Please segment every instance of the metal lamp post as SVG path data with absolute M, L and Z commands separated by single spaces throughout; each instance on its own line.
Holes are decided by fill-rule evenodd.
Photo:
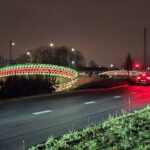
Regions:
M 12 64 L 12 46 L 16 45 L 15 44 L 14 41 L 13 43 L 11 39 L 9 43 L 10 49 L 10 64 Z
M 25 54 L 28 54 L 26 55 L 30 57 L 30 61 L 32 64 L 32 55 L 29 51 Z
M 75 48 L 71 48 L 70 55 L 70 59 L 69 66 L 70 68 L 72 64 L 73 65 L 75 69 Z M 73 52 L 73 60 L 71 62 L 71 55 Z

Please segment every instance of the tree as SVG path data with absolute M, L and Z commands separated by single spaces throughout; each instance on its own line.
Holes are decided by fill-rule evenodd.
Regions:
M 6 61 L 5 60 L 3 57 L 3 56 L 0 55 L 0 67 L 4 66 Z
M 85 66 L 85 62 L 86 62 L 85 58 L 81 51 L 77 50 L 75 52 L 75 59 L 76 67 L 77 69 Z
M 65 46 L 61 46 L 63 47 L 59 47 L 55 49 L 55 64 L 69 67 L 71 63 L 71 57 L 70 59 L 71 55 L 71 51 L 69 51 L 69 49 Z
M 76 68 L 76 69 L 80 67 L 83 67 L 85 64 L 85 59 L 83 55 L 80 50 L 71 51 L 71 49 L 65 46 L 61 46 L 63 47 L 56 48 L 55 51 L 55 64 L 69 67 Z M 74 64 L 72 64 L 72 61 L 74 61 Z
M 98 67 L 98 64 L 92 60 L 89 62 L 89 67 Z
M 126 58 L 125 64 L 124 65 L 124 69 L 127 70 L 129 76 L 129 71 L 133 70 L 133 61 L 130 54 L 128 53 L 127 57 Z
M 46 46 L 42 46 L 36 49 L 32 50 L 31 49 L 32 62 L 35 63 L 41 63 L 54 64 L 54 49 L 50 47 Z
M 29 57 L 28 59 L 29 56 L 25 53 L 23 54 L 22 54 L 18 57 L 16 58 L 15 62 L 21 64 L 29 62 Z
M 83 67 L 85 64 L 85 59 L 82 53 L 78 50 L 76 50 L 72 51 L 71 48 L 69 48 L 65 46 L 57 47 L 53 47 L 41 46 L 41 47 L 31 50 L 30 51 L 30 56 L 32 59 L 32 61 L 29 61 L 29 55 L 25 54 L 20 55 L 16 60 L 17 63 L 25 63 L 30 62 L 35 63 L 39 63 L 54 64 L 69 67 L 76 68 Z M 72 63 L 73 62 L 75 63 Z

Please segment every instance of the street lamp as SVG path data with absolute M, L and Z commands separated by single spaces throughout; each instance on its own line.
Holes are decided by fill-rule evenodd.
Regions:
M 9 43 L 10 49 L 10 65 L 12 62 L 12 46 L 15 46 L 15 42 L 14 41 L 13 43 L 11 39 Z
M 30 57 L 30 61 L 32 64 L 32 55 L 29 51 L 25 54 L 28 54 L 26 55 Z
M 32 54 L 29 52 L 26 53 L 28 56 Z
M 114 64 L 110 64 L 110 67 L 113 68 L 114 66 Z
M 75 67 L 75 48 L 71 48 L 70 52 L 69 61 L 69 67 L 71 67 L 71 65 L 74 65 L 74 69 Z M 73 52 L 73 57 L 71 57 L 72 55 Z M 72 59 L 74 60 L 71 60 Z
M 71 51 L 74 52 L 75 50 L 75 48 L 71 48 Z
M 72 64 L 75 64 L 75 61 L 72 61 Z
M 49 43 L 50 47 L 54 47 L 54 43 L 50 43 L 50 45 Z

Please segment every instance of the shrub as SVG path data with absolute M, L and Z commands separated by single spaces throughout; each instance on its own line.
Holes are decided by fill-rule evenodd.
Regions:
M 2 87 L 0 92 L 1 92 L 0 98 L 9 98 L 23 96 L 33 95 L 37 94 L 46 93 L 50 93 L 54 91 L 52 84 L 48 79 L 44 79 L 44 78 L 40 76 L 30 77 L 29 78 L 21 76 L 22 77 L 15 76 L 11 76 L 13 77 L 8 77 L 5 82 L 1 83 L 1 87 Z

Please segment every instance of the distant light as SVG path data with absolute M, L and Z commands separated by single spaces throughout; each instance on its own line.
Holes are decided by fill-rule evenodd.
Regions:
M 31 53 L 29 52 L 25 53 L 28 55 L 31 55 Z
M 150 76 L 145 77 L 149 80 L 150 80 Z
M 11 45 L 14 46 L 15 44 L 15 42 L 12 42 Z
M 74 52 L 75 50 L 75 48 L 71 48 L 71 51 Z
M 113 68 L 114 66 L 114 64 L 111 64 L 110 67 Z
M 139 66 L 139 64 L 135 64 L 135 67 L 138 68 Z
M 75 61 L 72 61 L 72 64 L 75 64 Z
M 54 44 L 52 43 L 50 43 L 50 47 L 54 47 Z
M 148 67 L 147 70 L 150 70 L 150 67 Z
M 138 80 L 142 78 L 139 76 L 136 77 L 137 81 Z

